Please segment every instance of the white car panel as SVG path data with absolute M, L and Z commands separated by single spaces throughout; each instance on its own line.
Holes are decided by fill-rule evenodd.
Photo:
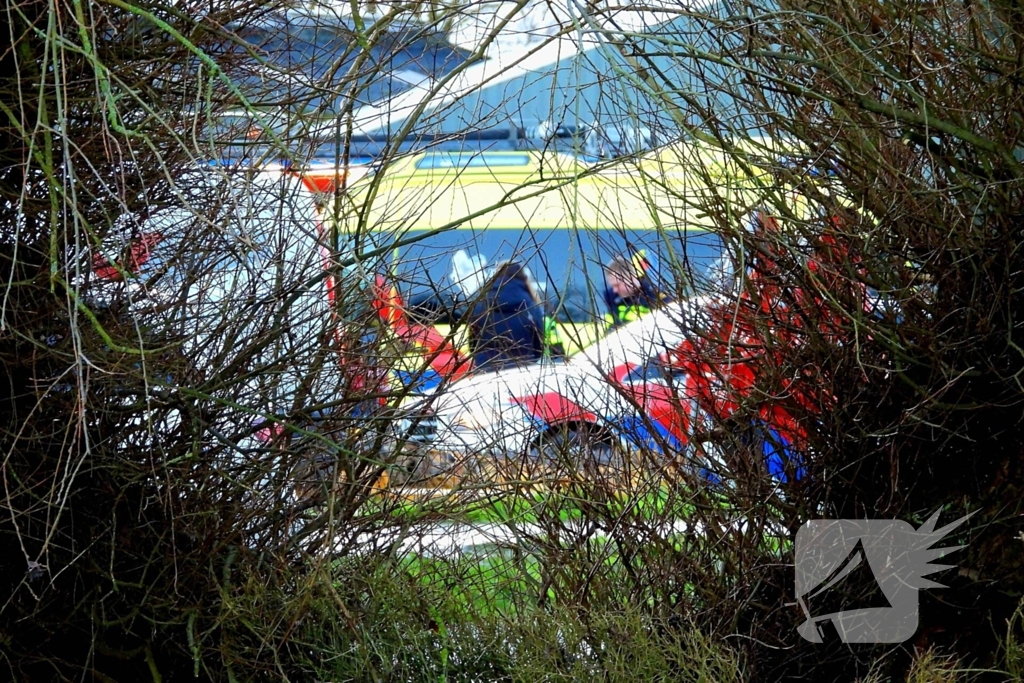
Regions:
M 609 375 L 622 365 L 643 366 L 682 343 L 688 331 L 707 308 L 708 301 L 704 296 L 667 304 L 662 308 L 614 331 L 564 364 L 546 360 L 524 366 L 476 374 L 439 388 L 434 394 L 409 397 L 401 405 L 408 415 L 427 416 L 431 434 L 421 434 L 419 441 L 437 451 L 466 454 L 518 454 L 526 452 L 546 427 L 514 399 L 555 394 L 600 420 L 636 414 L 636 406 L 616 388 Z M 412 422 L 402 423 L 407 431 Z

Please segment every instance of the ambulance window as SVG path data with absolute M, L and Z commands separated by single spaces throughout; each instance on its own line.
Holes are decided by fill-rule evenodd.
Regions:
M 680 231 L 676 236 L 649 230 L 626 231 L 555 229 L 470 229 L 466 228 L 426 236 L 420 241 L 397 249 L 391 256 L 392 272 L 409 301 L 437 298 L 457 301 L 461 295 L 460 287 L 453 277 L 453 255 L 462 250 L 463 258 L 486 263 L 484 275 L 500 261 L 515 260 L 528 267 L 550 309 L 563 320 L 582 322 L 599 318 L 605 313 L 603 264 L 627 250 L 643 250 L 653 266 L 654 285 L 674 296 L 704 289 L 713 279 L 713 272 L 722 255 L 722 242 L 718 236 L 704 231 Z M 415 231 L 402 236 L 406 242 L 417 235 Z M 687 282 L 677 282 L 685 274 Z

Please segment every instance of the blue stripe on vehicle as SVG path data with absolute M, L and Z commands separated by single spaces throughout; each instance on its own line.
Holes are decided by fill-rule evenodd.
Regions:
M 675 450 L 682 450 L 683 446 L 679 439 L 677 438 L 657 421 L 636 416 L 631 416 L 622 419 L 616 427 L 617 431 L 629 441 L 640 448 L 646 448 L 659 453 L 664 453 L 664 444 Z M 653 426 L 654 433 L 649 429 L 648 425 Z
M 440 373 L 432 369 L 425 369 L 413 372 L 407 371 L 398 371 L 396 375 L 403 388 L 408 392 L 417 393 L 421 392 L 426 393 L 431 391 L 438 387 L 442 382 L 443 378 Z
M 806 474 L 801 454 L 792 447 L 787 440 L 780 435 L 777 431 L 769 426 L 767 427 L 769 435 L 764 441 L 764 457 L 770 475 L 783 483 L 788 483 L 787 465 L 791 463 L 796 464 L 793 480 L 800 481 Z

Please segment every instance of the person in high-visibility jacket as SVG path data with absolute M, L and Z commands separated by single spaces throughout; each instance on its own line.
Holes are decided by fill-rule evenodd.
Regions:
M 561 334 L 557 320 L 555 316 L 546 313 L 543 318 L 544 326 L 544 356 L 557 358 L 566 356 L 565 348 L 561 338 Z
M 605 299 L 609 312 L 605 315 L 605 323 L 612 328 L 634 321 L 666 300 L 665 295 L 657 290 L 653 282 L 653 267 L 645 252 L 641 250 L 630 255 L 619 255 L 612 259 L 605 267 L 606 290 Z

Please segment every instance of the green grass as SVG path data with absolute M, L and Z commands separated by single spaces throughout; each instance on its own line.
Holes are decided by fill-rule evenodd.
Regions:
M 638 494 L 621 491 L 602 501 L 596 501 L 586 495 L 588 491 L 570 488 L 563 490 L 532 491 L 520 490 L 488 495 L 475 500 L 460 501 L 440 491 L 438 496 L 419 501 L 403 500 L 391 498 L 368 502 L 366 512 L 376 514 L 386 510 L 388 514 L 399 520 L 411 522 L 443 519 L 471 523 L 504 523 L 511 522 L 528 524 L 555 517 L 563 522 L 578 520 L 600 508 L 600 514 L 615 517 L 632 517 L 648 520 L 691 517 L 695 512 L 695 506 L 665 486 Z

